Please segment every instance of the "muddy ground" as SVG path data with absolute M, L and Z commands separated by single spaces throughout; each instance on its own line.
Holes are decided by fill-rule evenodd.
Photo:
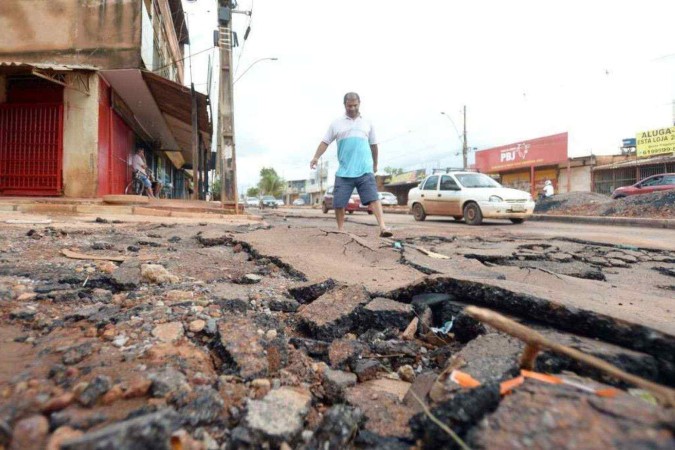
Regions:
M 556 215 L 622 217 L 651 218 L 657 219 L 661 218 L 668 219 L 675 219 L 675 190 L 656 192 L 647 194 L 635 195 L 617 199 L 613 199 L 609 196 L 597 193 L 587 192 L 576 192 L 557 194 L 550 198 L 538 201 L 535 208 L 535 213 Z
M 535 329 L 548 338 L 611 362 L 626 371 L 675 388 L 675 325 L 672 300 L 675 289 L 675 254 L 669 251 L 564 239 L 430 235 L 410 231 L 390 240 L 378 239 L 374 227 L 352 224 L 348 235 L 335 233 L 333 227 L 309 220 L 268 217 L 266 222 L 237 225 L 202 223 L 57 222 L 51 225 L 2 225 L 0 252 L 0 448 L 105 449 L 135 448 L 232 449 L 274 448 L 335 449 L 460 448 L 459 441 L 472 448 L 674 448 L 674 411 L 657 404 L 654 396 L 571 359 L 546 351 L 537 358 L 536 372 L 555 374 L 565 383 L 552 384 L 529 378 L 509 392 L 500 392 L 500 383 L 518 376 L 523 343 L 467 316 L 462 309 L 469 304 L 489 307 Z M 450 374 L 454 368 L 469 375 L 481 385 L 462 388 Z M 65 257 L 64 250 L 84 254 L 85 260 Z M 91 256 L 120 258 L 125 261 L 91 260 Z M 459 435 L 456 441 L 435 419 Z

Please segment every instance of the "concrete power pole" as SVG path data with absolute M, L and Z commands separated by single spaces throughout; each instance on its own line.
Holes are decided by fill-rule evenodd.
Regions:
M 224 207 L 231 205 L 238 214 L 238 201 L 236 167 L 236 156 L 234 126 L 233 84 L 232 61 L 232 36 L 231 21 L 232 9 L 230 0 L 218 0 L 219 11 L 218 16 L 218 41 L 220 62 L 218 111 L 218 138 L 217 145 L 218 167 L 221 177 L 221 201 Z
M 465 170 L 468 168 L 467 159 L 468 148 L 467 143 L 467 139 L 466 116 L 466 105 L 464 105 L 463 112 L 463 119 L 464 117 L 463 124 L 463 148 L 462 152 L 463 158 L 463 169 Z

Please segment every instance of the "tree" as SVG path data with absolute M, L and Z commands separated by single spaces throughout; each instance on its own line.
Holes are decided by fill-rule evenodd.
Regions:
M 248 197 L 258 197 L 260 194 L 260 190 L 257 188 L 259 187 L 249 187 L 246 193 L 247 198 Z
M 389 166 L 384 168 L 385 173 L 392 176 L 399 175 L 405 172 L 400 168 L 396 168 L 390 167 Z
M 262 168 L 260 172 L 260 179 L 258 186 L 261 195 L 271 195 L 275 197 L 281 196 L 286 187 L 286 182 L 282 178 L 281 179 L 273 168 Z

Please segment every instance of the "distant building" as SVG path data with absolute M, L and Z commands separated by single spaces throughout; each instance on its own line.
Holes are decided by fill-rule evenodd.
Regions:
M 94 197 L 110 194 L 121 194 L 131 178 L 130 157 L 135 147 L 143 147 L 151 172 L 166 186 L 168 195 L 181 198 L 187 195 L 192 166 L 191 135 L 191 91 L 183 85 L 183 47 L 189 41 L 181 0 L 124 0 L 110 1 L 64 0 L 55 1 L 23 0 L 13 2 L 11 8 L 3 8 L 0 17 L 3 32 L 0 50 L 0 195 Z M 207 161 L 211 130 L 206 96 L 196 93 L 197 101 L 200 154 Z

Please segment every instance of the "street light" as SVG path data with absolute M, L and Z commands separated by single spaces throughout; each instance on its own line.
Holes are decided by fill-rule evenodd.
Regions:
M 440 114 L 445 116 L 451 123 L 456 132 L 457 135 L 461 142 L 463 140 L 454 122 L 451 117 L 447 114 L 445 112 L 441 111 Z
M 265 58 L 261 58 L 255 61 L 248 66 L 241 75 L 234 80 L 233 83 L 234 84 L 246 74 L 253 66 L 259 62 L 267 60 L 273 61 L 277 61 L 279 59 L 275 57 L 267 57 Z

